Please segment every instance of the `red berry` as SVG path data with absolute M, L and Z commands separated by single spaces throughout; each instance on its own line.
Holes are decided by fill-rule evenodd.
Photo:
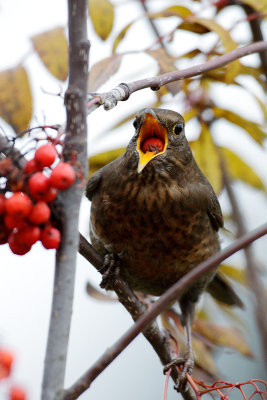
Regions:
M 23 244 L 19 240 L 18 232 L 14 232 L 13 230 L 9 236 L 8 240 L 9 246 L 11 250 L 14 254 L 21 255 L 23 255 L 30 251 L 31 247 L 31 246 Z
M 32 206 L 32 203 L 30 199 L 25 193 L 21 192 L 15 192 L 10 198 L 6 199 L 5 204 L 5 208 L 7 213 L 14 216 L 19 217 L 24 217 L 28 215 L 31 210 Z
M 59 230 L 58 229 L 51 226 L 49 226 L 45 228 L 44 229 L 41 236 L 41 241 L 43 245 L 46 249 L 58 249 L 61 239 L 61 234 Z
M 9 396 L 9 400 L 26 400 L 26 395 L 25 391 L 21 388 L 17 386 L 12 386 L 10 389 Z
M 28 217 L 29 221 L 37 225 L 42 224 L 48 221 L 50 217 L 51 213 L 51 211 L 49 207 L 46 202 L 42 201 L 38 201 L 33 207 Z
M 5 200 L 6 200 L 4 195 L 2 194 L 0 194 L 0 215 L 3 215 L 5 211 Z
M 3 244 L 7 243 L 9 234 L 10 234 L 10 229 L 7 227 L 5 225 L 2 219 L 0 221 L 0 245 Z
M 56 188 L 60 190 L 63 190 L 67 188 L 72 185 L 75 180 L 76 174 L 75 176 L 75 172 L 73 168 L 70 164 L 64 162 L 60 162 L 52 171 L 50 178 L 51 185 Z
M 14 360 L 14 356 L 11 352 L 6 350 L 0 349 L 0 365 L 10 370 L 12 366 Z
M 159 138 L 153 137 L 146 140 L 143 145 L 142 148 L 143 153 L 150 152 L 158 153 L 162 151 L 163 151 L 164 145 L 164 143 Z
M 28 182 L 29 190 L 31 194 L 34 198 L 41 201 L 46 194 L 49 189 L 50 185 L 49 177 L 45 176 L 42 172 L 36 172 L 29 178 Z
M 36 172 L 40 169 L 35 160 L 36 159 L 31 159 L 33 160 L 28 160 L 25 165 L 24 168 L 25 173 L 29 174 L 32 173 Z
M 15 228 L 22 228 L 25 224 L 26 222 L 24 217 L 17 217 L 13 215 L 7 214 L 4 217 L 4 222 L 7 229 L 11 230 Z
M 31 246 L 39 240 L 41 236 L 41 230 L 40 228 L 36 226 L 28 225 L 23 228 L 18 230 L 17 235 L 18 237 L 18 241 L 22 244 L 26 245 L 27 246 Z
M 43 197 L 43 200 L 48 203 L 51 202 L 56 199 L 56 198 L 58 194 L 58 193 L 57 189 L 56 189 L 52 187 L 50 187 L 47 192 Z
M 49 167 L 55 161 L 57 154 L 57 152 L 54 145 L 48 143 L 44 145 L 43 145 L 36 150 L 34 158 L 37 164 L 41 166 L 43 168 L 45 167 Z

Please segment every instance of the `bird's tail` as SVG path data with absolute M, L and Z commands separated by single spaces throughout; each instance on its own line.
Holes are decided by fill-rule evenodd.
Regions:
M 237 306 L 241 308 L 245 307 L 244 306 L 243 303 L 239 297 L 231 286 L 226 280 L 221 273 L 217 273 L 214 278 L 209 285 L 208 284 L 207 290 L 215 299 L 224 304 L 232 306 Z

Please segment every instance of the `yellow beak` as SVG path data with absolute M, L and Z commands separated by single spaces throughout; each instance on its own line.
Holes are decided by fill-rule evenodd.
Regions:
M 166 149 L 168 142 L 168 137 L 166 128 L 160 124 L 160 123 L 151 113 L 146 113 L 144 122 L 140 129 L 139 136 L 137 142 L 137 150 L 139 154 L 138 173 L 142 171 L 148 163 L 151 160 L 157 156 L 164 153 Z M 154 138 L 159 139 L 161 144 L 160 149 L 163 147 L 162 151 L 156 148 L 148 148 L 145 144 L 149 140 Z

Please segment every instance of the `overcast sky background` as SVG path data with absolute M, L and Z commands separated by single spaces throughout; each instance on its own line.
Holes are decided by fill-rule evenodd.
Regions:
M 54 268 L 54 251 L 46 251 L 37 243 L 27 255 L 20 257 L 12 254 L 6 245 L 0 247 L 0 344 L 14 351 L 16 358 L 13 380 L 26 387 L 29 394 L 29 400 L 39 399 L 50 311 Z M 29 37 L 58 26 L 66 26 L 67 10 L 65 0 L 48 0 L 44 1 L 26 0 L 0 0 L 0 70 L 14 67 L 22 60 L 29 73 L 34 96 L 34 117 L 32 125 L 62 123 L 66 117 L 62 98 L 42 92 L 56 93 L 67 87 L 49 75 L 32 49 Z M 66 385 L 72 384 L 132 323 L 130 317 L 119 303 L 101 303 L 85 295 L 85 286 L 88 279 L 98 285 L 101 277 L 78 255 L 75 297 L 67 368 Z M 161 366 L 156 355 L 140 335 L 117 360 L 101 374 L 81 399 L 96 400 L 111 398 L 133 400 L 139 398 L 162 399 L 164 380 Z M 129 101 L 121 103 L 109 113 L 100 108 L 89 117 L 89 154 L 127 144 L 134 131 L 130 122 L 127 127 L 117 129 L 114 135 L 100 135 L 124 115 L 137 111 L 147 105 L 155 94 L 148 89 L 133 95 Z M 233 149 L 252 165 L 267 185 L 266 152 L 252 142 L 246 134 L 227 123 L 220 122 L 217 127 L 216 138 L 218 142 Z M 250 378 L 265 378 L 256 332 L 250 331 L 248 338 L 258 358 L 254 361 L 248 360 L 230 351 L 218 350 L 219 366 L 231 381 L 240 381 Z M 90 65 L 110 54 L 110 44 L 118 31 L 134 18 L 138 18 L 142 12 L 141 7 L 135 2 L 114 1 L 122 4 L 118 9 L 111 39 L 104 43 L 95 35 L 90 22 L 88 27 L 91 42 Z M 155 75 L 157 71 L 156 63 L 146 55 L 125 56 L 119 72 L 102 87 L 103 91 L 115 87 L 118 83 Z M 255 101 L 246 93 L 237 89 L 226 89 L 217 84 L 215 95 L 218 105 L 240 113 L 247 118 L 260 122 L 261 115 Z M 266 220 L 267 205 L 265 195 L 238 183 L 236 187 L 248 226 L 252 229 Z M 146 21 L 140 20 L 128 34 L 127 38 L 118 49 L 121 51 L 148 47 L 155 40 Z M 169 47 L 173 54 L 180 54 L 198 46 L 205 47 L 207 38 L 196 44 L 196 38 L 181 32 L 178 50 L 176 41 Z M 220 21 L 227 29 L 244 15 L 233 6 L 230 14 L 223 14 Z M 84 199 L 81 212 L 81 232 L 87 235 L 89 219 L 89 203 Z M 255 246 L 258 261 L 266 266 L 266 239 L 261 239 Z M 177 24 L 177 19 L 158 22 L 161 33 L 167 32 Z M 179 94 L 165 106 L 182 113 L 181 98 Z M 160 9 L 175 2 L 155 0 L 148 3 L 152 10 Z M 245 41 L 249 39 L 246 29 L 239 24 L 233 34 Z M 190 122 L 186 128 L 187 137 L 192 140 L 198 134 L 195 124 Z M 247 322 L 252 328 L 254 323 L 248 296 L 245 301 L 248 305 Z M 257 56 L 249 56 L 242 60 L 251 65 L 258 62 Z M 226 198 L 223 194 L 220 199 L 224 210 L 230 209 Z M 171 385 L 168 400 L 178 398 Z M 261 89 L 253 84 L 252 91 L 262 97 Z M 242 263 L 243 255 L 235 255 L 232 260 Z M 0 123 L 7 133 L 11 133 L 8 126 L 1 119 Z M 0 400 L 4 399 L 4 385 L 0 386 Z M 246 297 L 246 291 L 240 294 Z M 205 15 L 210 15 L 207 8 Z M 248 78 L 245 83 L 251 84 Z

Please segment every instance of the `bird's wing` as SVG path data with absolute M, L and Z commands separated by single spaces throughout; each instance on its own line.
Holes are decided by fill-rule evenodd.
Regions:
M 220 205 L 216 196 L 212 188 L 212 191 L 211 191 L 208 203 L 208 207 L 207 212 L 210 219 L 212 225 L 217 232 L 219 230 L 219 228 L 223 227 L 223 218 Z
M 92 175 L 89 179 L 87 183 L 86 194 L 87 198 L 90 200 L 92 200 L 92 198 L 95 193 L 99 187 L 101 182 L 102 176 L 102 169 L 100 169 Z

